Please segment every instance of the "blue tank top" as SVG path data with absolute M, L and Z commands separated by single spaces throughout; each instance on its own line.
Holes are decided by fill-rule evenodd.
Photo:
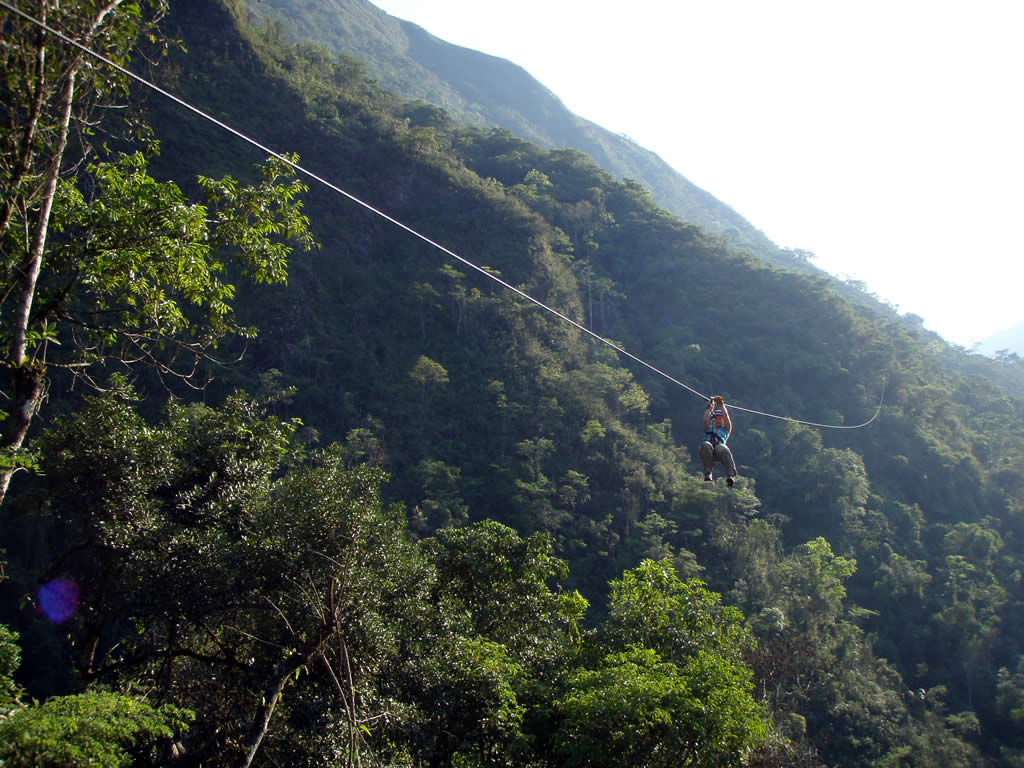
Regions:
M 729 431 L 724 425 L 716 426 L 714 425 L 715 419 L 713 414 L 708 428 L 705 434 L 705 438 L 710 438 L 712 434 L 717 435 L 718 441 L 724 444 L 727 442 L 729 435 Z
M 705 434 L 708 439 L 713 434 L 717 435 L 719 442 L 723 443 L 723 444 L 727 442 L 729 435 L 728 430 L 723 426 L 719 427 L 714 427 L 709 429 Z

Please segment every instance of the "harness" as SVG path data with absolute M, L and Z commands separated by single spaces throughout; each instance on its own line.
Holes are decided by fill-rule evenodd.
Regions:
M 718 433 L 717 434 L 715 421 L 716 417 L 724 417 L 721 411 L 716 410 L 712 415 L 709 425 L 709 429 L 705 433 L 706 441 L 710 443 L 713 448 L 718 445 L 726 443 Z

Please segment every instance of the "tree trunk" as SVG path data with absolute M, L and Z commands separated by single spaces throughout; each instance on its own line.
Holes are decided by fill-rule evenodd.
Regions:
M 12 393 L 7 417 L 4 422 L 2 432 L 2 446 L 13 454 L 21 448 L 44 391 L 43 382 L 43 366 L 33 362 L 27 362 L 19 366 L 10 368 L 10 375 L 12 386 Z M 0 504 L 2 504 L 17 467 L 4 468 L 0 474 Z
M 268 729 L 273 712 L 286 684 L 289 677 L 301 666 L 301 662 L 297 663 L 282 664 L 275 668 L 275 680 L 264 691 L 263 698 L 255 719 L 245 739 L 246 753 L 240 764 L 244 768 L 249 768 L 257 752 Z
M 57 146 L 47 172 L 39 215 L 29 252 L 25 260 L 19 285 L 13 333 L 7 359 L 12 387 L 7 416 L 2 427 L 2 448 L 13 455 L 21 448 L 31 422 L 37 411 L 43 391 L 43 363 L 36 361 L 27 361 L 26 356 L 29 330 L 31 325 L 31 312 L 46 245 L 48 230 L 63 154 L 66 147 L 75 87 L 76 72 L 72 70 L 68 75 L 62 94 L 60 131 Z M 0 505 L 4 500 L 16 467 L 12 466 L 0 471 Z
M 250 768 L 268 730 L 273 713 L 288 681 L 300 668 L 308 664 L 317 654 L 321 653 L 325 644 L 330 638 L 335 628 L 333 622 L 322 626 L 319 636 L 305 644 L 301 649 L 289 655 L 275 666 L 269 683 L 264 690 L 261 701 L 253 721 L 243 741 L 245 753 L 239 763 L 240 768 Z
M 32 323 L 32 309 L 46 246 L 55 195 L 67 146 L 76 94 L 76 85 L 84 52 L 75 53 L 62 76 L 64 80 L 60 89 L 55 135 L 39 197 L 40 205 L 28 250 L 20 268 L 14 310 L 15 314 L 10 345 L 4 352 L 12 386 L 11 399 L 7 402 L 8 414 L 0 430 L 0 449 L 9 454 L 12 466 L 0 469 L 0 506 L 4 500 L 17 465 L 13 458 L 21 447 L 44 393 L 43 380 L 44 362 L 27 360 L 28 338 Z M 16 167 L 0 221 L 3 232 L 10 225 L 17 189 L 32 165 L 33 141 L 38 132 L 47 90 L 46 55 L 46 33 L 40 32 L 38 38 L 39 51 L 36 57 L 37 80 L 24 131 L 24 147 Z M 106 4 L 96 10 L 79 39 L 87 46 L 109 17 L 126 0 L 109 0 Z M 41 3 L 40 17 L 46 22 L 48 3 Z

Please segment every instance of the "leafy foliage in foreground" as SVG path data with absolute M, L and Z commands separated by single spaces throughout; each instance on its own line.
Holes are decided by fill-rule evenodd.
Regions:
M 595 667 L 577 670 L 571 679 L 568 693 L 556 704 L 564 722 L 556 743 L 568 766 L 643 765 L 661 766 L 684 765 L 739 766 L 765 735 L 764 712 L 750 696 L 752 676 L 744 661 L 754 642 L 738 610 L 720 605 L 720 598 L 698 580 L 680 581 L 669 561 L 646 561 L 611 584 L 610 615 L 599 631 L 601 649 Z
M 51 516 L 51 571 L 80 584 L 82 600 L 68 629 L 82 653 L 78 678 L 89 692 L 16 712 L 5 725 L 32 754 L 44 754 L 60 735 L 53 717 L 86 720 L 75 732 L 95 745 L 131 743 L 135 730 L 170 739 L 178 710 L 155 712 L 127 698 L 91 692 L 98 686 L 137 690 L 195 712 L 195 721 L 179 739 L 186 755 L 204 765 L 227 765 L 256 758 L 314 764 L 328 755 L 349 759 L 360 753 L 413 764 L 529 765 L 587 720 L 575 699 L 593 687 L 580 664 L 620 642 L 623 622 L 584 640 L 579 629 L 587 603 L 577 593 L 560 591 L 567 564 L 553 556 L 550 540 L 540 533 L 525 541 L 506 526 L 485 522 L 415 543 L 407 539 L 401 510 L 380 504 L 381 471 L 362 465 L 350 467 L 338 447 L 308 454 L 296 439 L 296 424 L 278 421 L 239 395 L 219 409 L 171 404 L 162 422 L 150 427 L 137 414 L 124 387 L 95 399 L 78 417 L 61 422 L 43 441 L 49 489 L 39 496 L 32 514 Z M 685 756 L 737 765 L 765 727 L 742 656 L 750 641 L 737 610 L 725 608 L 698 582 L 679 583 L 670 564 L 650 562 L 623 578 L 631 585 L 658 573 L 660 589 L 639 598 L 650 615 L 627 620 L 631 630 L 651 637 L 661 616 L 673 615 L 695 631 L 666 658 L 677 698 L 667 703 L 677 724 L 685 728 Z M 620 703 L 620 716 L 645 722 L 644 703 Z M 550 729 L 562 719 L 566 736 L 551 736 Z M 112 765 L 128 758 L 111 752 Z M 89 734 L 104 721 L 111 729 Z
M 188 714 L 172 706 L 154 708 L 143 701 L 113 693 L 98 691 L 52 698 L 41 705 L 21 708 L 0 721 L 0 758 L 4 765 L 14 768 L 98 765 L 120 768 L 156 758 L 154 746 L 162 740 L 171 739 L 176 731 L 185 727 Z

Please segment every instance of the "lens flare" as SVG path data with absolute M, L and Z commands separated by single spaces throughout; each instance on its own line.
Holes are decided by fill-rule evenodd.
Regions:
M 79 587 L 75 582 L 69 579 L 57 579 L 41 585 L 39 589 L 39 602 L 42 610 L 49 620 L 55 623 L 61 623 L 73 617 L 77 609 L 79 593 Z

